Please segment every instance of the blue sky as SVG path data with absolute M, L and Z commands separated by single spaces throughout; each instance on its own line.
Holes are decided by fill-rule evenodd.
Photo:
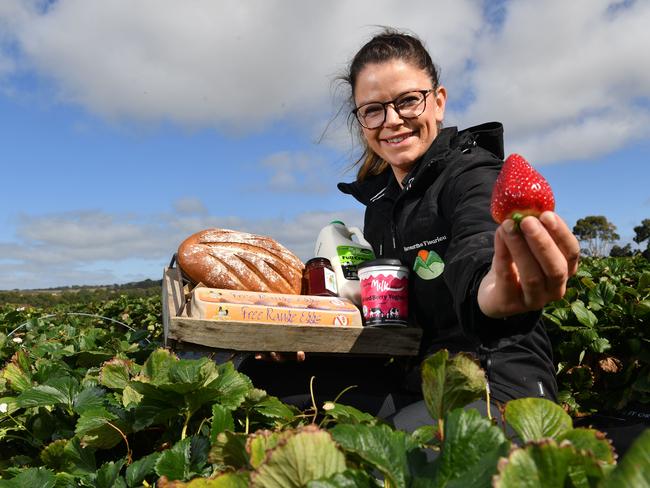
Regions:
M 336 182 L 354 178 L 349 168 L 359 150 L 342 117 L 335 117 L 346 93 L 333 82 L 353 54 L 382 24 L 410 30 L 422 37 L 440 68 L 449 97 L 446 125 L 466 126 L 497 119 L 505 124 L 506 151 L 523 153 L 549 181 L 556 194 L 557 210 L 571 226 L 586 215 L 604 215 L 617 226 L 622 244 L 632 241 L 634 226 L 650 216 L 650 168 L 650 98 L 649 3 L 596 0 L 556 1 L 414 1 L 406 8 L 381 0 L 317 2 L 244 1 L 106 0 L 3 0 L 0 4 L 0 131 L 3 189 L 0 193 L 0 289 L 33 288 L 80 284 L 120 283 L 147 278 L 157 279 L 179 243 L 190 234 L 208 227 L 224 227 L 272 236 L 306 260 L 320 228 L 334 217 L 360 226 L 363 208 L 352 199 L 337 192 Z

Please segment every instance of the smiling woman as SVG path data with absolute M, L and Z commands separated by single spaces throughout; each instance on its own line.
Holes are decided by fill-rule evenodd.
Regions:
M 354 195 L 366 207 L 364 235 L 378 257 L 396 259 L 411 270 L 409 297 L 410 320 L 423 331 L 420 360 L 442 348 L 473 353 L 487 373 L 492 399 L 502 403 L 515 398 L 534 396 L 555 399 L 557 390 L 550 342 L 539 318 L 544 304 L 563 295 L 568 277 L 576 272 L 579 245 L 563 221 L 552 212 L 523 219 L 518 233 L 510 219 L 497 227 L 490 214 L 490 196 L 504 159 L 501 123 L 491 123 L 461 131 L 454 127 L 442 128 L 448 91 L 440 83 L 437 70 L 422 42 L 415 36 L 388 29 L 372 38 L 354 57 L 344 81 L 349 84 L 351 113 L 356 119 L 364 149 L 355 183 L 338 185 L 342 192 Z M 421 399 L 389 416 L 398 427 L 410 430 L 432 422 Z M 392 386 L 391 397 L 398 398 L 419 393 L 419 371 L 417 365 L 403 365 L 402 375 Z M 384 376 L 378 369 L 374 375 Z

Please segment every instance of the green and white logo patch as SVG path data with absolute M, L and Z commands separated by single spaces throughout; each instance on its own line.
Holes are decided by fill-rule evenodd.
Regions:
M 436 278 L 441 275 L 444 270 L 444 263 L 441 257 L 434 251 L 420 250 L 415 260 L 413 268 L 414 272 L 421 278 L 425 280 L 431 280 Z

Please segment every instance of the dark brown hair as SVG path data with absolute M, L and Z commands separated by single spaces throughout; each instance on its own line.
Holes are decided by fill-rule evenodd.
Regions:
M 354 96 L 357 78 L 360 72 L 369 64 L 377 64 L 395 60 L 401 60 L 423 70 L 430 76 L 433 88 L 437 88 L 439 81 L 438 71 L 421 40 L 414 35 L 401 32 L 391 28 L 384 28 L 382 32 L 375 35 L 357 52 L 350 63 L 347 73 L 339 79 L 350 86 L 350 96 L 348 100 L 351 111 L 355 106 Z M 364 152 L 354 165 L 360 165 L 357 174 L 357 180 L 361 181 L 368 176 L 379 174 L 387 168 L 388 163 L 381 158 L 365 145 Z M 349 123 L 351 128 L 355 122 L 351 113 Z

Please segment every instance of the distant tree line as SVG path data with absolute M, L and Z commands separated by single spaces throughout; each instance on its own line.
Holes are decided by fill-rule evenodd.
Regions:
M 104 302 L 115 298 L 121 295 L 125 295 L 129 297 L 147 297 L 161 294 L 161 280 L 145 280 L 141 282 L 119 285 L 95 286 L 74 286 L 48 289 L 44 290 L 20 290 L 0 291 L 0 305 L 8 305 L 18 307 L 34 307 L 43 308 L 59 305 L 84 304 Z
M 607 255 L 609 249 L 609 256 L 616 257 L 630 257 L 639 254 L 650 260 L 650 219 L 644 219 L 639 226 L 634 227 L 635 236 L 633 237 L 633 241 L 640 245 L 640 249 L 632 249 L 630 242 L 623 246 L 613 244 L 621 238 L 616 232 L 616 227 L 613 223 L 609 222 L 605 216 L 588 216 L 578 220 L 573 228 L 573 232 L 581 243 L 581 250 L 584 255 L 594 257 L 602 257 Z M 646 243 L 644 250 L 642 243 Z

